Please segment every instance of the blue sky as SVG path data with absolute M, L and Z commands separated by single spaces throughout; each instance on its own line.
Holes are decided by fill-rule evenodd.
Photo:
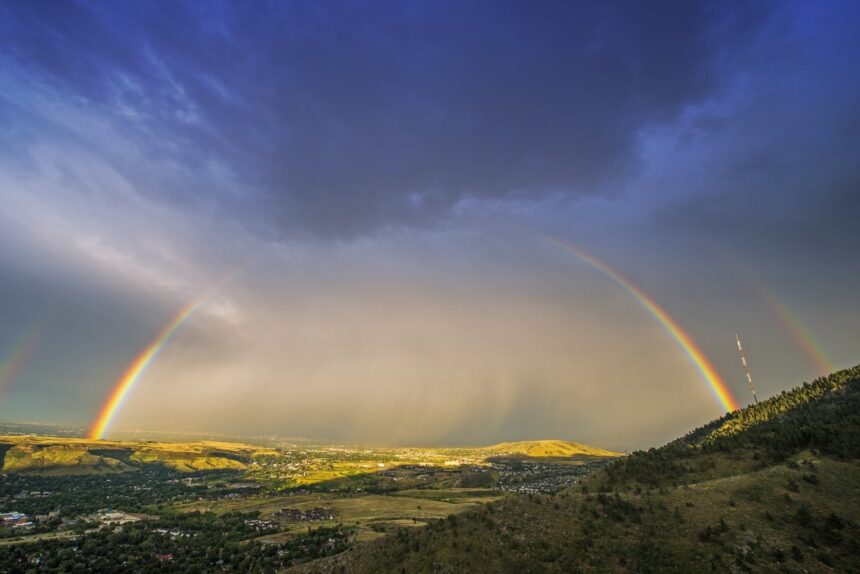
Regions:
M 764 396 L 818 374 L 746 282 L 752 276 L 791 309 L 839 367 L 855 363 L 860 320 L 857 291 L 860 113 L 858 6 L 850 2 L 517 3 L 513 2 L 220 3 L 216 2 L 12 2 L 0 8 L 0 358 L 38 321 L 46 331 L 18 375 L 0 390 L 0 418 L 87 424 L 126 365 L 176 311 L 236 267 L 243 270 L 217 291 L 148 372 L 116 422 L 118 428 L 306 435 L 344 440 L 458 443 L 556 436 L 621 448 L 648 446 L 720 413 L 690 364 L 644 313 L 608 280 L 539 239 L 544 233 L 573 241 L 625 273 L 689 330 L 742 400 L 747 399 L 732 340 L 740 330 Z

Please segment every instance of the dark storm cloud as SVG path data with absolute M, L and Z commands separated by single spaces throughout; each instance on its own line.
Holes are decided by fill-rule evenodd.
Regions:
M 765 14 L 751 4 L 674 2 L 646 3 L 387 2 L 369 3 L 152 3 L 116 4 L 12 2 L 1 11 L 5 52 L 22 68 L 82 107 L 99 110 L 142 146 L 148 157 L 178 163 L 193 171 L 215 164 L 238 176 L 242 190 L 194 187 L 193 181 L 153 182 L 151 174 L 131 165 L 115 165 L 144 192 L 184 203 L 213 204 L 256 223 L 263 212 L 285 232 L 348 237 L 390 225 L 419 224 L 440 217 L 464 197 L 538 198 L 548 193 L 607 194 L 636 168 L 636 135 L 643 126 L 671 120 L 688 105 L 703 100 L 725 84 L 728 66 L 755 33 Z
M 839 255 L 850 259 L 860 246 L 860 230 L 854 221 L 860 209 L 860 163 L 856 162 L 860 141 L 860 82 L 856 54 L 860 53 L 860 7 L 855 3 L 798 3 L 763 30 L 743 69 L 743 80 L 736 83 L 725 104 L 691 114 L 685 120 L 677 122 L 660 153 L 672 157 L 661 183 L 666 188 L 685 188 L 660 214 L 659 222 L 687 236 L 693 234 L 745 246 L 762 259 L 796 254 L 834 263 Z

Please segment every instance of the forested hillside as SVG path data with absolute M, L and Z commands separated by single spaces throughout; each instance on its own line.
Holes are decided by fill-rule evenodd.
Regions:
M 759 403 L 729 414 L 661 448 L 638 452 L 607 467 L 607 481 L 616 488 L 633 482 L 654 486 L 698 480 L 720 474 L 730 474 L 740 469 L 752 470 L 782 461 L 801 449 L 811 449 L 817 453 L 842 459 L 860 458 L 860 365 L 802 385 Z M 728 465 L 727 456 L 734 463 Z
M 304 572 L 838 572 L 860 571 L 860 452 L 860 366 L 822 378 L 712 422 L 667 445 L 618 460 L 583 483 L 553 496 L 519 496 L 418 529 L 403 529 L 389 537 L 298 569 Z

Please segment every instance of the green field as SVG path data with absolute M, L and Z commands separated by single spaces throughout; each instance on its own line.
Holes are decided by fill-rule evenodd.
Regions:
M 442 518 L 474 508 L 481 504 L 502 498 L 497 491 L 468 489 L 461 491 L 440 490 L 398 492 L 392 495 L 356 495 L 345 497 L 334 494 L 320 493 L 291 496 L 271 497 L 251 497 L 231 500 L 199 501 L 177 505 L 177 510 L 184 512 L 212 512 L 218 514 L 233 512 L 258 512 L 261 519 L 273 520 L 281 524 L 284 531 L 289 532 L 306 531 L 309 527 L 328 526 L 340 523 L 345 525 L 357 527 L 360 535 L 364 531 L 370 530 L 376 533 L 398 526 L 416 526 L 426 524 L 427 520 Z M 315 522 L 290 522 L 277 516 L 278 512 L 286 507 L 305 511 L 317 507 L 333 508 L 337 515 L 336 520 Z

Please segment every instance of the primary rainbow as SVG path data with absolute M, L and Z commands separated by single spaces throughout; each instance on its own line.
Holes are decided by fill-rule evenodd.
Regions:
M 693 340 L 671 316 L 644 292 L 615 270 L 578 247 L 555 238 L 546 237 L 547 240 L 571 253 L 608 276 L 630 293 L 648 312 L 656 318 L 682 349 L 701 374 L 710 387 L 715 396 L 728 413 L 737 410 L 740 406 L 719 374 L 704 354 L 698 347 Z
M 191 302 L 179 311 L 165 327 L 160 332 L 141 352 L 128 367 L 116 384 L 108 398 L 103 405 L 97 417 L 92 424 L 88 435 L 90 439 L 97 440 L 103 438 L 113 418 L 120 408 L 125 398 L 147 368 L 179 329 L 205 301 L 205 296 Z

